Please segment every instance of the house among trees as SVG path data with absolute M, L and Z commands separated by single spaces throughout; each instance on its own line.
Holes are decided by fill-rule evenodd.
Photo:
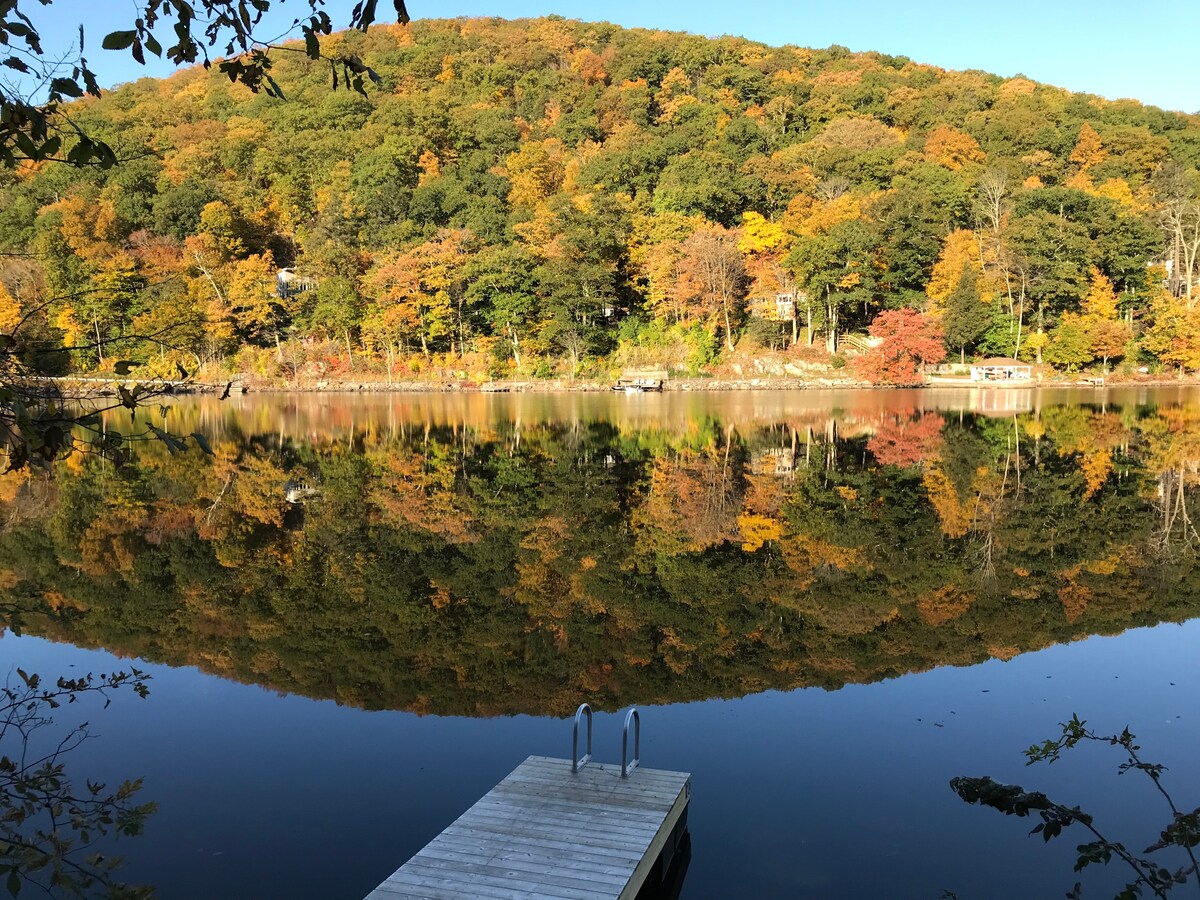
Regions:
M 974 363 L 970 367 L 970 379 L 974 382 L 1009 381 L 1029 381 L 1032 377 L 1032 366 L 1028 363 L 1013 358 L 993 357 Z
M 277 273 L 276 280 L 276 296 L 285 300 L 295 295 L 316 289 L 316 279 L 296 275 L 294 269 L 289 267 L 280 269 Z
M 775 298 L 775 307 L 776 317 L 781 320 L 790 320 L 794 318 L 796 306 L 796 299 L 794 295 L 790 293 L 778 293 Z

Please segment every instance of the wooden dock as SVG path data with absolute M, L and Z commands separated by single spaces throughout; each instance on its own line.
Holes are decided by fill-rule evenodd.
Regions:
M 691 792 L 688 773 L 636 768 L 624 779 L 621 766 L 583 762 L 575 772 L 570 760 L 531 756 L 370 894 L 367 900 L 398 900 L 402 898 L 573 898 L 587 900 L 635 898 L 646 882 L 655 883 L 665 875 L 686 831 L 686 814 Z

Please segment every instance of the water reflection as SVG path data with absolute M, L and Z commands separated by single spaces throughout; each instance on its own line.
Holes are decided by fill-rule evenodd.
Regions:
M 1200 613 L 1194 557 L 1200 404 L 1186 391 L 964 391 L 642 396 L 265 396 L 173 406 L 166 416 L 170 429 L 206 434 L 216 453 L 170 455 L 150 445 L 123 471 L 95 458 L 77 457 L 51 481 L 10 474 L 0 479 L 0 573 L 5 618 L 37 634 L 351 705 L 479 716 L 518 713 L 567 715 L 583 698 L 602 708 L 744 695 L 770 688 L 837 687 L 947 665 L 966 665 L 1137 625 L 1186 620 Z

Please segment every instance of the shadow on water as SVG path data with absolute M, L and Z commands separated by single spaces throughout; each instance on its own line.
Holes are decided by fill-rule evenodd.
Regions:
M 687 815 L 685 811 L 675 831 L 656 864 L 654 871 L 637 895 L 637 900 L 678 900 L 682 893 L 692 854 L 692 843 L 690 833 L 687 829 Z

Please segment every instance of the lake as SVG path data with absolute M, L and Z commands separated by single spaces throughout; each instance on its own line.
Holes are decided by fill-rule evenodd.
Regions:
M 1200 804 L 1200 572 L 1199 568 L 1200 392 L 1179 387 L 624 395 L 262 395 L 189 401 L 141 414 L 179 433 L 203 433 L 214 451 L 174 454 L 147 442 L 120 471 L 98 457 L 72 457 L 53 478 L 0 476 L 0 670 L 53 676 L 139 667 L 152 676 L 145 700 L 125 691 L 57 711 L 47 736 L 86 718 L 94 734 L 63 758 L 77 780 L 145 779 L 138 799 L 157 803 L 141 836 L 116 840 L 122 880 L 155 886 L 160 897 L 361 898 L 531 753 L 568 757 L 575 706 L 593 704 L 597 759 L 619 760 L 623 711 L 641 708 L 643 765 L 692 772 L 691 855 L 683 897 L 1057 897 L 1081 879 L 1087 896 L 1108 896 L 1127 879 L 1116 863 L 1074 874 L 1076 834 L 1047 844 L 1027 834 L 1034 823 L 965 804 L 947 786 L 952 776 L 989 774 L 1082 806 L 1131 847 L 1151 844 L 1170 815 L 1147 779 L 1115 774 L 1122 757 L 1111 747 L 1079 747 L 1054 766 L 1025 767 L 1022 752 L 1075 713 L 1106 734 L 1129 725 L 1183 807 Z

